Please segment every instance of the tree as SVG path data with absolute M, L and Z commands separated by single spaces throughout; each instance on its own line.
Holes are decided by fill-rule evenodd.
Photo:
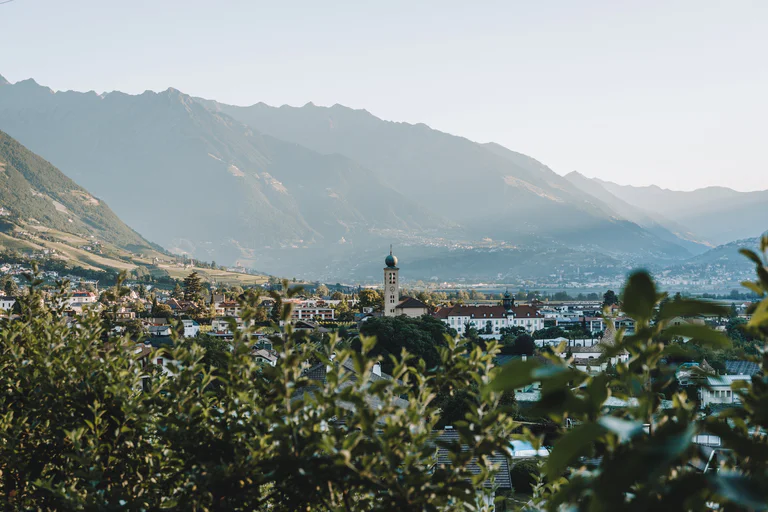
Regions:
M 323 298 L 327 297 L 330 293 L 328 288 L 325 284 L 321 284 L 316 288 L 315 293 L 318 297 Z
M 493 373 L 492 356 L 478 350 L 463 358 L 463 346 L 446 339 L 435 366 L 416 379 L 415 366 L 397 365 L 391 378 L 369 382 L 375 361 L 373 340 L 362 339 L 359 353 L 327 341 L 305 344 L 298 333 L 289 331 L 275 342 L 279 354 L 276 368 L 258 364 L 251 355 L 250 330 L 236 332 L 229 348 L 219 346 L 220 340 L 180 340 L 147 356 L 150 361 L 172 357 L 174 376 L 163 376 L 159 366 L 137 364 L 135 346 L 118 337 L 103 345 L 98 318 L 87 314 L 75 327 L 54 311 L 25 300 L 22 321 L 4 323 L 0 346 L 1 387 L 0 500 L 6 510 L 267 510 L 282 511 L 307 510 L 475 510 L 491 496 L 483 484 L 496 470 L 487 453 L 501 453 L 511 441 L 514 425 L 510 416 L 497 408 L 502 394 L 465 385 L 469 382 L 487 383 Z M 434 396 L 464 392 L 470 404 L 486 403 L 490 410 L 479 412 L 472 408 L 455 429 L 459 439 L 442 447 L 451 463 L 438 469 L 434 466 L 436 410 Z M 325 371 L 323 379 L 309 379 L 304 369 L 318 365 Z
M 564 337 L 568 337 L 568 333 L 560 327 L 547 327 L 533 332 L 533 338 L 538 340 L 545 339 L 552 339 Z
M 379 311 L 383 308 L 383 298 L 376 290 L 370 289 L 364 289 L 360 291 L 359 296 L 358 306 L 361 312 L 367 308 L 372 308 Z
M 612 290 L 608 290 L 603 297 L 603 306 L 605 307 L 619 304 L 619 300 L 617 294 Z
M 146 299 L 148 294 L 147 289 L 143 284 L 139 284 L 137 288 L 137 292 L 138 296 L 142 299 Z
M 529 495 L 533 493 L 533 487 L 537 481 L 537 476 L 541 473 L 536 460 L 530 459 L 525 459 L 515 462 L 512 466 L 510 472 L 510 477 L 514 491 L 518 493 Z
M 241 286 L 237 285 L 233 285 L 228 291 L 227 295 L 228 295 L 229 299 L 236 301 L 243 295 L 244 291 L 244 290 Z
M 202 287 L 202 281 L 197 272 L 193 271 L 184 279 L 183 284 L 184 291 L 183 294 L 183 298 L 188 301 L 197 302 L 201 299 Z
M 5 295 L 9 297 L 15 297 L 19 295 L 20 291 L 18 286 L 13 278 L 9 276 L 6 276 L 5 281 L 3 285 L 3 290 Z
M 339 291 L 334 291 L 331 295 L 331 300 L 345 301 L 347 296 L 343 293 Z
M 516 353 L 522 355 L 533 355 L 535 351 L 536 347 L 533 337 L 527 334 L 524 334 L 519 336 L 515 339 L 514 346 Z
M 439 348 L 446 346 L 446 336 L 453 337 L 457 334 L 442 322 L 430 316 L 426 315 L 419 318 L 411 318 L 403 316 L 370 318 L 361 324 L 360 331 L 361 336 L 375 337 L 378 342 L 372 351 L 373 355 L 385 357 L 382 365 L 383 371 L 391 371 L 393 367 L 390 356 L 400 359 L 401 353 L 403 349 L 418 359 L 423 359 L 428 368 L 433 368 L 439 362 Z M 353 344 L 354 349 L 360 346 Z
M 269 316 L 271 321 L 278 325 L 283 318 L 284 310 L 282 298 L 279 294 L 275 293 L 273 296 L 274 302 Z
M 179 283 L 176 283 L 174 288 L 172 292 L 171 293 L 171 297 L 177 300 L 182 300 L 184 297 L 184 293 Z
M 157 303 L 156 300 L 151 311 L 152 316 L 158 318 L 171 318 L 173 315 L 173 311 L 171 307 L 166 304 L 162 303 Z

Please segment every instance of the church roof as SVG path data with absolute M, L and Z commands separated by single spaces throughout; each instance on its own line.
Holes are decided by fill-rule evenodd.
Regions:
M 424 309 L 429 307 L 426 304 L 419 300 L 411 297 L 406 297 L 397 304 L 396 308 L 401 309 Z

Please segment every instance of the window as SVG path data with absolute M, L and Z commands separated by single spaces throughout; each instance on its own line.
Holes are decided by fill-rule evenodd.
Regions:
M 156 364 L 162 366 L 163 364 L 163 360 L 162 358 L 159 358 L 156 360 Z

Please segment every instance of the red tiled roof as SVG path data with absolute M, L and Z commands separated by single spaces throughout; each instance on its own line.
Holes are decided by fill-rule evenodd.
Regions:
M 433 314 L 434 317 L 438 319 L 447 319 L 452 309 L 451 307 L 441 307 L 443 308 L 438 308 Z
M 535 307 L 531 306 L 523 305 L 513 307 L 513 310 L 516 318 L 543 318 L 543 316 Z

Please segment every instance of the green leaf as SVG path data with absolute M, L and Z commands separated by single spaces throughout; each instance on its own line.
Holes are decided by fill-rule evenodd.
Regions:
M 763 263 L 759 256 L 753 251 L 745 248 L 741 248 L 743 249 L 739 249 L 739 253 L 740 253 L 748 258 L 752 261 L 757 265 L 759 266 L 763 266 Z
M 589 450 L 594 442 L 604 431 L 602 427 L 595 423 L 586 423 L 573 428 L 556 442 L 549 457 L 548 457 L 545 470 L 550 480 L 557 478 L 572 463 L 575 458 Z
M 710 315 L 723 316 L 727 316 L 729 312 L 727 308 L 717 303 L 691 299 L 683 299 L 678 301 L 671 301 L 664 303 L 660 310 L 659 315 L 659 320 L 667 320 L 681 316 Z
M 742 286 L 747 288 L 752 291 L 758 295 L 763 295 L 764 291 L 760 284 L 749 281 L 743 281 L 741 284 Z
M 619 437 L 619 441 L 623 443 L 639 434 L 643 433 L 643 424 L 637 421 L 631 421 L 611 416 L 603 416 L 597 421 L 601 426 L 607 430 L 615 434 Z
M 687 324 L 683 325 L 670 326 L 663 331 L 663 335 L 668 339 L 678 336 L 691 338 L 695 341 L 701 344 L 717 347 L 728 347 L 731 343 L 727 336 L 704 325 L 697 325 Z
M 531 359 L 526 361 L 518 360 L 513 361 L 503 366 L 500 371 L 489 385 L 490 389 L 494 391 L 509 391 L 530 384 L 539 380 L 539 378 L 533 375 L 534 371 L 542 365 L 539 362 Z
M 722 471 L 714 475 L 710 476 L 715 492 L 719 495 L 733 503 L 747 509 L 756 510 L 768 510 L 768 493 L 764 487 L 754 479 L 746 475 L 730 471 Z
M 625 289 L 621 309 L 628 315 L 637 320 L 648 319 L 652 316 L 655 303 L 657 298 L 655 285 L 647 272 L 643 271 L 632 273 L 629 278 Z

